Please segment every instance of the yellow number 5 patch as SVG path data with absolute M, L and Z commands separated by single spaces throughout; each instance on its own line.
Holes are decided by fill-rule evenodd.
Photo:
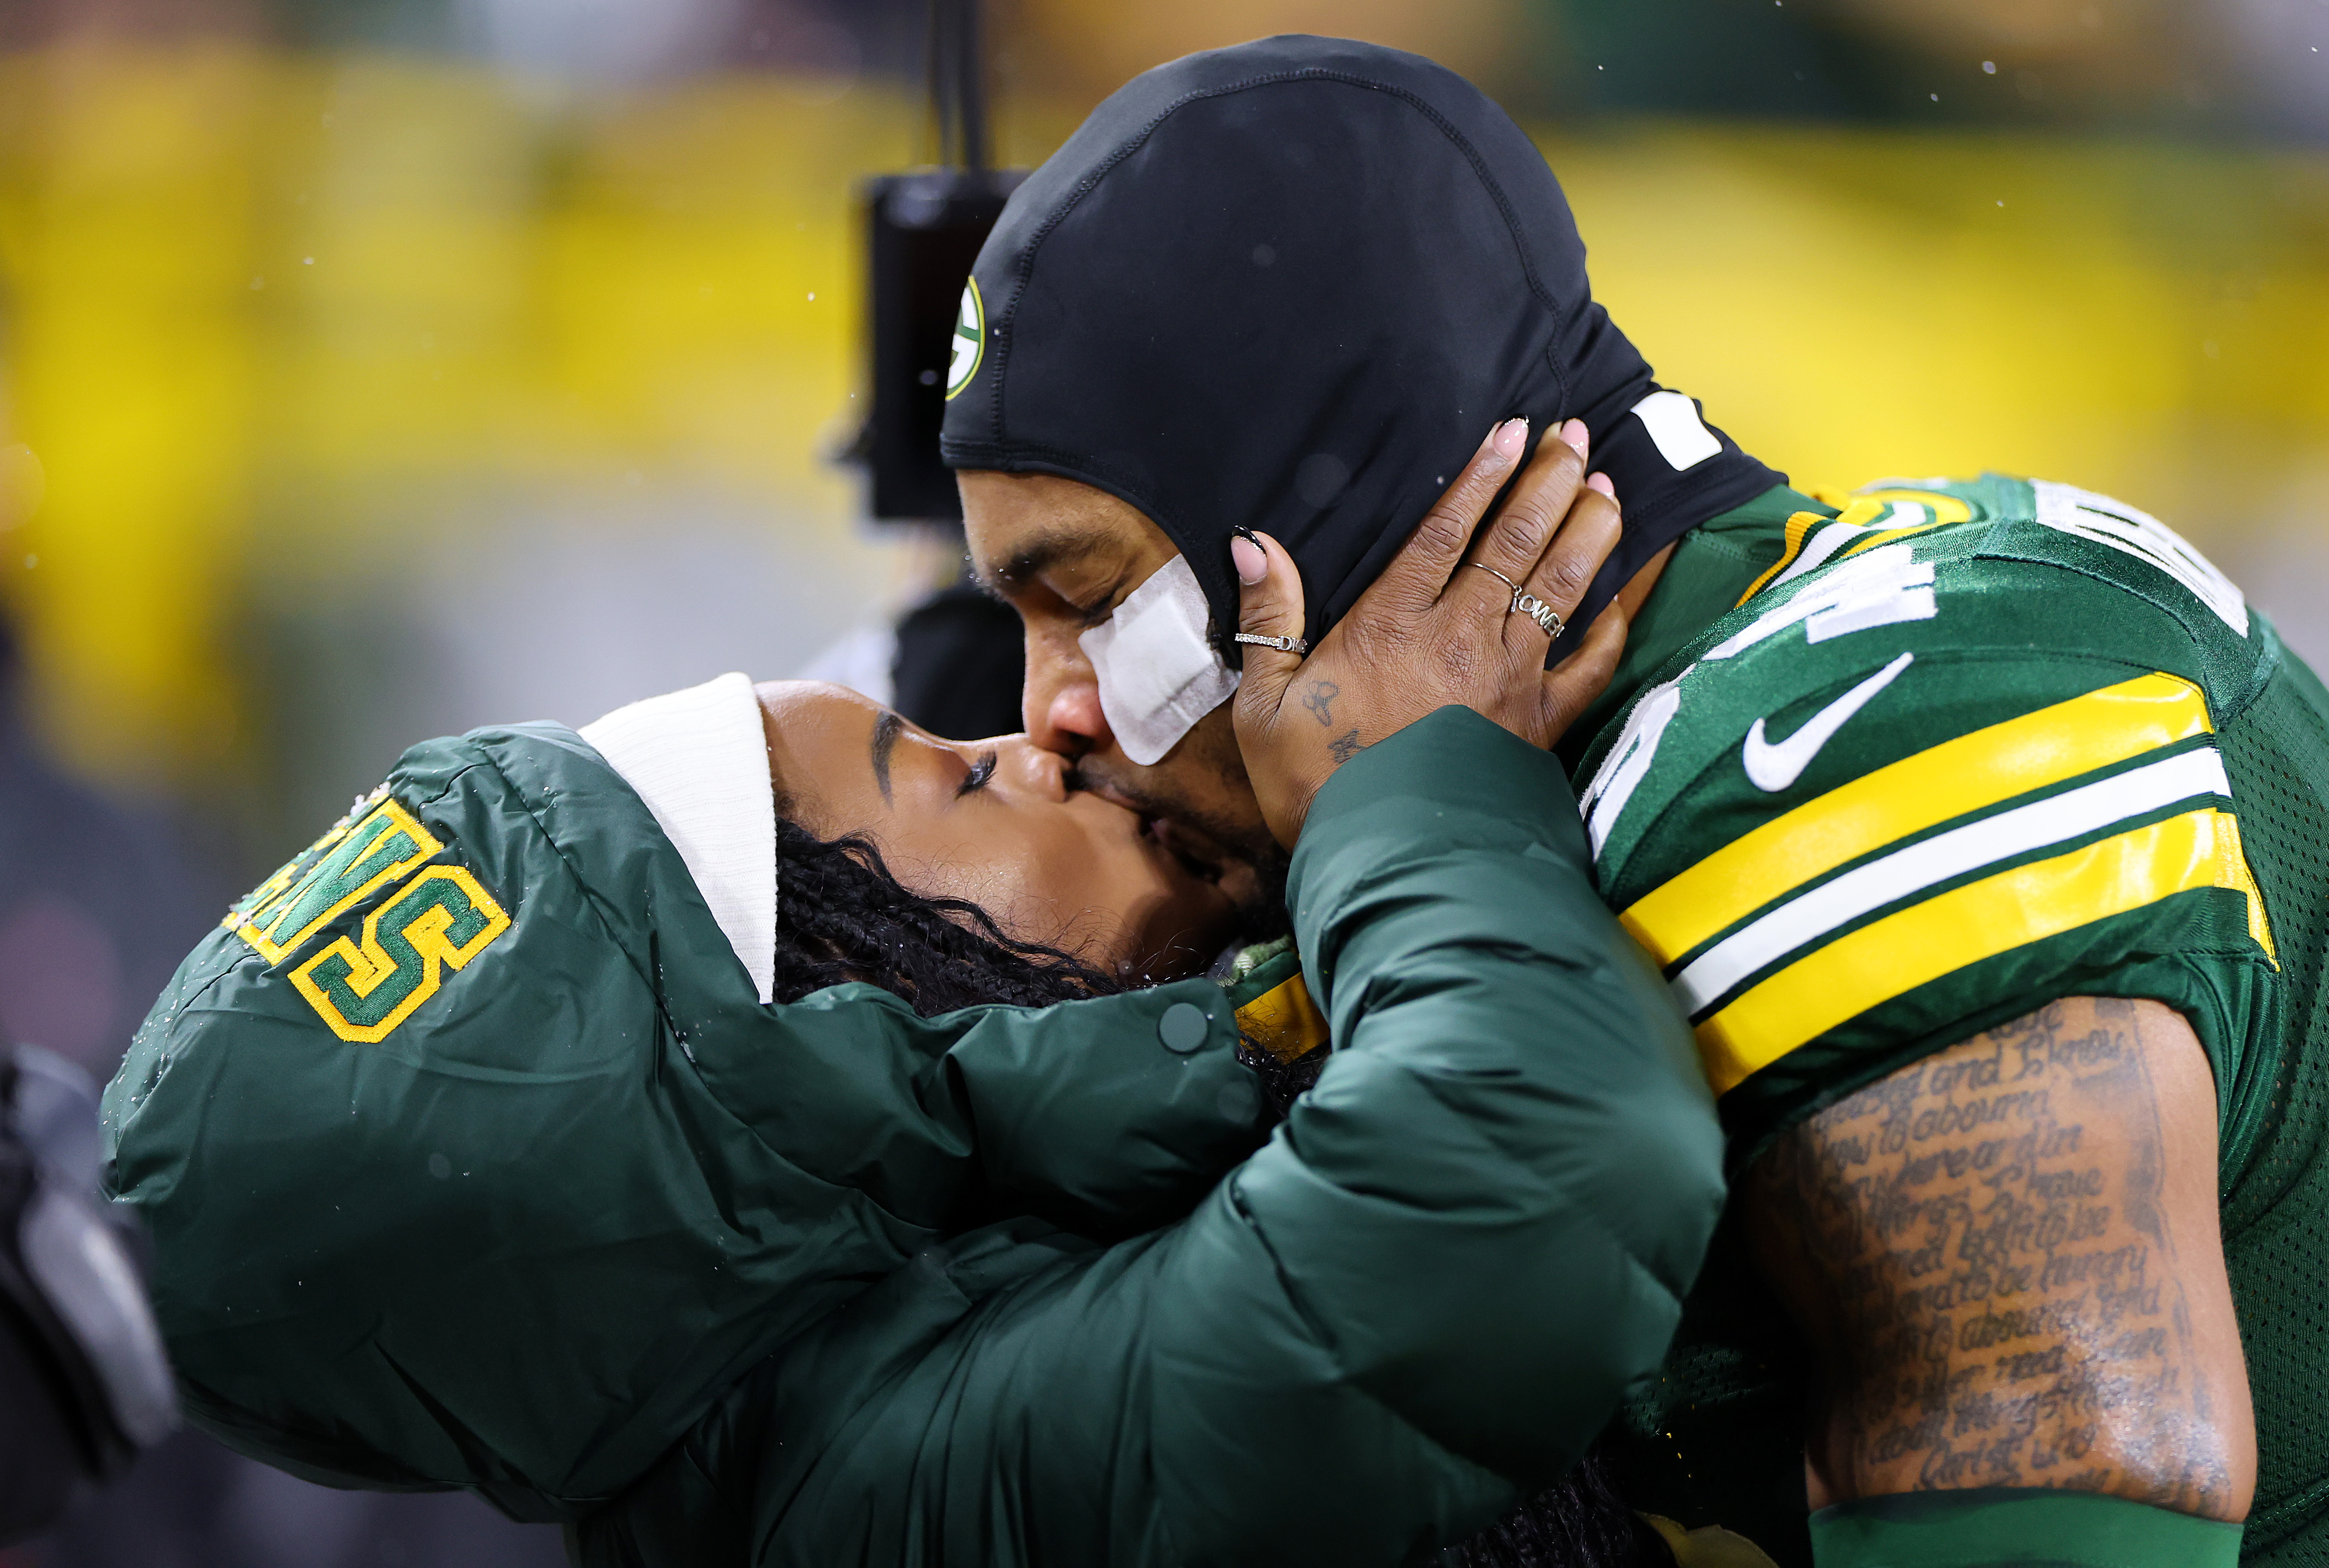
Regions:
M 379 1043 L 440 987 L 445 964 L 458 971 L 511 926 L 509 917 L 467 869 L 439 865 L 423 870 L 392 898 L 363 921 L 359 941 L 343 935 L 291 971 L 292 982 L 339 1038 L 354 1043 Z

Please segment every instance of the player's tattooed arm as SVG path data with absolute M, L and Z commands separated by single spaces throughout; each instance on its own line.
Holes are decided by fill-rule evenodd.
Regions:
M 1756 1163 L 1741 1195 L 1758 1256 L 1806 1330 L 1821 1366 L 1806 1455 L 1811 1506 L 1926 1488 L 2056 1487 L 2097 1491 L 2221 1520 L 2245 1517 L 2256 1476 L 2252 1412 L 2221 1246 L 2216 1191 L 2216 1100 L 2204 1053 L 2183 1016 L 2155 1003 L 2071 997 L 1901 1070 L 1794 1128 Z

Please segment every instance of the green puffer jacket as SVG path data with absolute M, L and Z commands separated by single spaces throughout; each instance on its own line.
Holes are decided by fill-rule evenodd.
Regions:
M 1688 1036 L 1656 979 L 1597 901 L 1559 766 L 1466 710 L 1447 710 L 1360 755 L 1321 792 L 1294 864 L 1291 895 L 1311 983 L 1343 1048 L 1268 1143 L 1224 994 L 1205 980 L 1038 1011 L 979 1008 L 929 1021 L 864 986 L 766 1007 L 642 802 L 576 736 L 552 725 L 483 731 L 408 752 L 379 799 L 252 896 L 181 968 L 108 1094 L 115 1186 L 153 1227 L 157 1303 L 195 1420 L 250 1453 L 342 1484 L 475 1488 L 519 1517 L 561 1519 L 585 1563 L 1395 1562 L 1477 1526 L 1581 1451 L 1630 1383 L 1654 1374 L 1719 1208 L 1719 1137 Z

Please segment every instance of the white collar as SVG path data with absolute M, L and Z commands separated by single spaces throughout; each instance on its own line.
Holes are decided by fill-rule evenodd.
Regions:
M 763 1004 L 773 1000 L 778 877 L 774 796 L 761 711 L 750 677 L 732 672 L 702 685 L 619 707 L 578 732 L 638 794 L 680 855 L 712 915 L 747 970 Z

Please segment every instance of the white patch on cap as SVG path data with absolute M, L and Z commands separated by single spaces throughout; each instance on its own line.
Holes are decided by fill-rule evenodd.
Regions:
M 949 402 L 969 384 L 981 364 L 985 334 L 983 298 L 975 278 L 966 280 L 952 341 L 946 398 Z
M 1107 621 L 1080 634 L 1078 643 L 1093 665 L 1104 715 L 1127 756 L 1143 767 L 1160 760 L 1201 718 L 1225 701 L 1239 685 L 1239 674 L 1229 669 L 1205 637 L 1211 615 L 1204 595 L 1184 557 L 1176 555 L 1127 597 Z
M 1662 456 L 1676 470 L 1683 470 L 1721 453 L 1721 443 L 1704 427 L 1693 401 L 1683 392 L 1662 390 L 1645 396 L 1630 411 L 1643 422 Z

